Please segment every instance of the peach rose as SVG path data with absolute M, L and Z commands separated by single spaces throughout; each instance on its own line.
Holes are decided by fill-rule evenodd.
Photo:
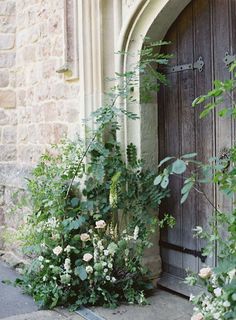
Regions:
M 80 237 L 81 241 L 85 242 L 89 240 L 90 240 L 90 238 L 89 234 L 85 233 L 81 234 Z
M 87 254 L 84 254 L 83 259 L 85 262 L 89 262 L 92 258 L 93 260 L 93 255 L 89 253 L 85 253 Z
M 202 314 L 200 313 L 196 314 L 191 317 L 191 320 L 203 320 L 204 318 Z
M 211 268 L 208 267 L 200 269 L 199 274 L 198 274 L 200 278 L 205 279 L 210 278 L 212 274 L 212 272 Z
M 95 228 L 100 229 L 101 229 L 105 228 L 106 224 L 107 223 L 103 220 L 100 220 L 96 222 L 96 224 Z

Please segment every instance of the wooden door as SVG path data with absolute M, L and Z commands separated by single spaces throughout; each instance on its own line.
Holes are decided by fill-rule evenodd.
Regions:
M 234 142 L 234 124 L 231 119 L 220 119 L 213 113 L 204 119 L 199 119 L 200 108 L 193 109 L 191 105 L 194 98 L 207 92 L 211 87 L 214 79 L 223 79 L 231 77 L 223 60 L 226 52 L 236 55 L 236 0 L 193 0 L 184 10 L 174 23 L 166 34 L 165 40 L 172 42 L 164 51 L 175 55 L 170 64 L 178 68 L 169 69 L 168 76 L 171 85 L 161 89 L 158 95 L 158 121 L 159 143 L 159 161 L 167 156 L 179 156 L 186 153 L 197 152 L 199 160 L 204 161 L 215 155 L 219 155 L 222 149 L 231 146 Z M 182 184 L 182 180 L 178 178 L 171 178 L 171 197 L 164 202 L 161 209 L 161 213 L 171 213 L 176 219 L 176 228 L 162 230 L 160 243 L 162 260 L 163 275 L 161 283 L 168 287 L 178 291 L 183 291 L 179 280 L 184 279 L 187 269 L 197 272 L 204 265 L 214 265 L 216 259 L 214 254 L 204 262 L 200 257 L 196 257 L 205 245 L 202 241 L 193 237 L 192 229 L 199 225 L 206 229 L 210 217 L 213 213 L 213 209 L 203 197 L 195 192 L 191 192 L 189 198 L 184 204 L 180 206 L 180 191 Z M 204 190 L 210 200 L 228 209 L 230 205 L 225 199 L 219 196 L 214 188 L 207 186 Z M 191 69 L 190 65 L 198 61 L 204 61 L 203 69 Z

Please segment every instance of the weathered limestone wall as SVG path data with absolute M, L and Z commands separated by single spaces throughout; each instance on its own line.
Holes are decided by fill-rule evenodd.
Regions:
M 16 246 L 16 242 L 9 245 L 7 240 L 3 245 L 3 238 L 9 238 L 9 232 L 13 234 L 23 219 L 23 212 L 9 212 L 9 208 L 14 204 L 14 191 L 25 187 L 24 177 L 29 173 L 30 169 L 37 161 L 42 152 L 52 143 L 58 143 L 64 135 L 72 136 L 75 132 L 79 132 L 80 115 L 79 100 L 79 81 L 67 81 L 63 74 L 55 72 L 64 64 L 65 50 L 65 27 L 64 0 L 15 0 L 0 0 L 0 207 L 0 249 L 9 250 Z

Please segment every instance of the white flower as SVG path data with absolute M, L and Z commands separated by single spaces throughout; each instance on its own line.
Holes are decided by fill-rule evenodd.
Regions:
M 212 274 L 212 272 L 211 268 L 207 267 L 206 268 L 202 268 L 199 272 L 199 274 L 198 274 L 200 278 L 205 279 L 210 278 Z
M 220 297 L 222 293 L 222 289 L 218 287 L 219 288 L 214 289 L 214 291 L 213 291 L 216 297 Z
M 69 273 L 69 271 L 71 267 L 71 260 L 68 258 L 65 259 L 64 267 L 67 273 L 68 271 Z
M 203 313 L 199 313 L 194 315 L 191 317 L 191 320 L 203 320 L 204 318 L 202 314 Z
M 44 259 L 44 257 L 43 256 L 39 256 L 38 259 L 41 263 Z
M 229 306 L 231 305 L 229 301 L 225 301 L 223 304 L 223 306 L 227 308 L 227 307 L 231 307 Z
M 195 296 L 192 294 L 190 294 L 189 301 L 191 302 L 194 298 Z
M 111 280 L 110 276 L 106 276 L 106 280 L 109 281 Z
M 86 233 L 84 233 L 80 235 L 80 237 L 81 241 L 85 242 L 89 240 L 90 240 L 90 235 Z
M 138 238 L 139 232 L 139 228 L 137 225 L 134 230 L 134 235 L 133 236 L 134 240 L 137 240 Z
M 48 279 L 47 278 L 46 276 L 43 276 L 43 280 L 44 282 Z
M 106 224 L 107 223 L 103 220 L 100 220 L 96 222 L 96 224 L 95 228 L 97 229 L 101 229 L 105 228 Z
M 114 282 L 112 283 L 116 282 L 116 278 L 114 277 L 112 277 L 111 282 Z
M 89 253 L 87 253 L 83 255 L 83 259 L 85 262 L 89 262 L 93 257 L 93 255 Z
M 62 249 L 63 250 L 61 246 L 58 246 L 53 249 L 53 253 L 58 256 L 58 255 L 62 253 Z
M 104 255 L 107 256 L 109 255 L 109 251 L 108 250 L 104 250 Z
M 106 267 L 104 270 L 104 273 L 107 273 L 108 271 L 108 269 Z
M 70 253 L 70 251 L 74 248 L 72 246 L 68 245 L 67 246 L 64 250 L 65 252 Z
M 215 320 L 216 318 L 217 320 L 220 319 L 221 315 L 218 311 L 217 313 L 213 314 Z
M 86 266 L 86 271 L 88 274 L 93 272 L 93 270 L 92 266 Z
M 108 263 L 108 268 L 112 269 L 113 267 L 112 263 Z
M 191 230 L 197 234 L 195 235 L 199 235 L 202 234 L 203 230 L 204 229 L 200 226 L 197 226 Z

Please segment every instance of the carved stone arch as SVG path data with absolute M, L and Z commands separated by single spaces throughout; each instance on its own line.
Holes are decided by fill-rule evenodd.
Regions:
M 118 72 L 124 72 L 128 70 L 130 65 L 136 65 L 139 61 L 139 57 L 135 53 L 141 49 L 143 45 L 143 39 L 147 36 L 155 40 L 161 40 L 164 36 L 171 25 L 191 0 L 139 0 L 134 3 L 128 17 L 124 22 L 120 33 L 119 42 L 117 50 L 131 52 L 135 55 L 122 56 L 116 55 L 116 66 Z M 120 138 L 126 146 L 131 141 L 135 142 L 139 148 L 139 152 L 142 157 L 147 159 L 150 165 L 155 164 L 158 151 L 157 153 L 157 127 L 155 122 L 157 109 L 157 100 L 155 96 L 152 103 L 146 106 L 144 113 L 140 107 L 139 110 L 140 120 L 137 122 L 128 121 L 123 124 L 123 130 Z M 137 101 L 139 101 L 139 89 L 135 94 Z M 131 106 L 127 106 L 127 108 L 132 108 Z M 135 111 L 137 113 L 137 107 Z
M 147 36 L 154 40 L 162 40 L 169 28 L 181 12 L 188 4 L 191 0 L 139 0 L 132 6 L 129 17 L 124 22 L 120 34 L 117 50 L 134 53 L 126 56 L 120 55 L 116 55 L 116 71 L 121 72 L 125 72 L 129 70 L 129 66 L 139 64 L 139 56 L 135 54 L 143 47 L 143 39 Z M 139 106 L 137 111 L 137 104 L 134 106 L 130 105 L 126 105 L 127 109 L 139 114 L 140 119 L 135 121 L 129 120 L 124 118 L 119 138 L 125 148 L 129 142 L 135 143 L 138 147 L 139 154 L 150 167 L 157 165 L 158 153 L 157 113 L 158 112 L 157 103 L 157 98 L 155 95 L 152 102 L 143 106 L 139 104 L 140 98 L 138 86 L 134 94 Z M 154 236 L 153 240 L 154 246 L 146 252 L 145 261 L 152 271 L 154 279 L 160 274 L 161 268 L 161 261 L 159 249 L 159 233 L 157 232 Z

